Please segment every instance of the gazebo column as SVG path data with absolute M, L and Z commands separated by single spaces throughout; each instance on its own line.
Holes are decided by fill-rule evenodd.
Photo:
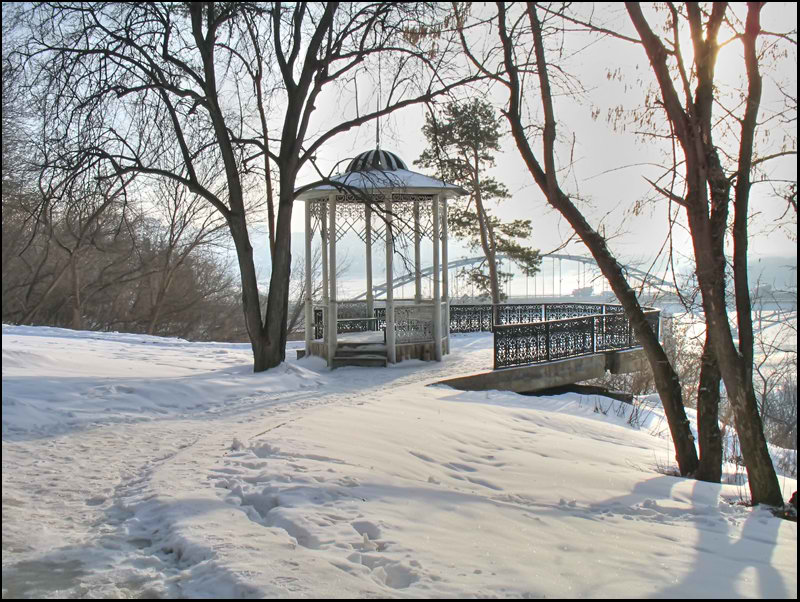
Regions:
M 322 200 L 318 201 L 321 205 L 320 218 L 321 251 L 322 273 L 322 296 L 323 316 L 323 340 L 325 345 L 327 345 L 330 329 L 328 305 L 329 299 L 328 251 L 328 226 L 326 221 L 327 215 L 327 200 Z
M 448 214 L 447 205 L 447 198 L 442 201 L 442 213 L 441 217 L 442 223 L 442 235 L 441 239 L 442 247 L 442 287 L 443 291 L 442 295 L 444 303 L 444 329 L 443 336 L 447 341 L 447 345 L 445 349 L 445 353 L 449 354 L 449 328 L 450 320 L 449 316 L 450 312 L 449 304 L 450 300 L 449 293 L 449 278 L 448 255 L 448 227 L 447 218 Z
M 418 201 L 414 201 L 413 211 L 414 227 L 414 254 L 415 276 L 415 303 L 419 304 L 421 301 L 421 256 L 420 249 L 421 241 L 420 222 L 419 205 Z
M 336 219 L 336 199 L 335 193 L 328 196 L 329 222 L 329 242 L 330 246 L 329 253 L 329 284 L 330 288 L 329 292 L 328 313 L 329 315 L 328 322 L 330 326 L 328 340 L 328 365 L 332 367 L 337 345 L 337 304 L 336 281 L 336 244 L 337 240 Z
M 311 200 L 305 201 L 305 309 L 305 343 L 306 357 L 311 356 L 311 347 L 313 324 L 312 283 L 312 260 L 311 256 L 312 246 L 311 213 Z
M 441 276 L 440 269 L 440 253 L 439 255 L 441 240 L 439 202 L 439 195 L 434 195 L 432 205 L 433 237 L 433 309 L 434 358 L 437 362 L 442 360 L 442 322 L 441 301 L 440 280 Z
M 366 253 L 366 318 L 374 318 L 373 280 L 372 263 L 372 234 L 371 219 L 372 213 L 371 206 L 367 203 L 365 206 L 365 231 Z
M 395 332 L 395 321 L 393 291 L 393 247 L 392 218 L 392 206 L 391 193 L 388 193 L 385 200 L 386 240 L 386 333 L 387 358 L 390 363 L 396 363 Z

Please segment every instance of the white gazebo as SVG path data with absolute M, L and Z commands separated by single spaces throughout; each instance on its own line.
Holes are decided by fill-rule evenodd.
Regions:
M 325 184 L 300 192 L 296 198 L 305 202 L 305 354 L 324 357 L 332 368 L 349 363 L 369 365 L 369 359 L 392 363 L 410 358 L 442 360 L 442 353 L 449 353 L 449 318 L 447 264 L 447 200 L 467 193 L 462 188 L 410 170 L 401 159 L 391 152 L 378 149 L 364 152 L 353 159 L 344 173 L 330 179 L 333 184 Z M 336 243 L 349 231 L 355 232 L 365 244 L 366 297 L 365 301 L 340 301 L 337 297 Z M 413 299 L 394 299 L 393 255 L 413 246 L 414 252 L 415 295 Z M 385 298 L 374 298 L 372 245 L 382 240 L 385 247 L 386 275 Z M 320 232 L 322 253 L 322 299 L 312 299 L 312 240 L 315 232 Z M 423 298 L 421 271 L 421 243 L 426 239 L 432 241 L 433 265 L 431 298 Z M 346 357 L 359 359 L 364 361 L 347 361 Z

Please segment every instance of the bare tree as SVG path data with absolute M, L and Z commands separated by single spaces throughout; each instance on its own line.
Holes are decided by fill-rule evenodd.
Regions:
M 718 38 L 723 25 L 730 17 L 726 3 L 717 3 L 705 14 L 698 4 L 687 3 L 684 16 L 677 11 L 671 13 L 671 51 L 654 31 L 637 3 L 626 3 L 630 18 L 640 37 L 659 87 L 662 106 L 683 154 L 683 178 L 686 189 L 683 195 L 672 194 L 670 199 L 685 208 L 691 234 L 710 343 L 733 410 L 753 503 L 782 504 L 782 495 L 767 447 L 753 386 L 753 326 L 747 267 L 749 200 L 753 167 L 754 139 L 762 93 L 762 82 L 757 45 L 759 36 L 761 3 L 749 3 L 743 31 L 735 33 L 743 46 L 748 86 L 739 123 L 739 149 L 732 158 L 733 174 L 727 173 L 717 143 L 717 119 L 712 114 L 717 96 L 714 83 L 716 59 L 722 42 Z M 731 202 L 733 206 L 733 280 L 738 322 L 738 348 L 732 335 L 727 315 L 725 261 L 722 251 Z M 684 64 L 679 44 L 678 27 L 683 20 L 688 23 L 694 56 L 691 80 Z M 675 69 L 667 63 L 675 60 Z
M 118 175 L 147 174 L 175 180 L 212 205 L 225 219 L 236 250 L 242 286 L 243 311 L 253 351 L 255 372 L 275 366 L 284 360 L 289 292 L 291 220 L 297 175 L 332 138 L 373 119 L 412 104 L 429 101 L 474 76 L 455 77 L 454 47 L 443 24 L 444 13 L 438 5 L 410 3 L 224 3 L 192 3 L 80 4 L 42 3 L 31 7 L 27 16 L 32 31 L 23 53 L 37 90 L 61 110 L 62 120 L 53 126 L 65 137 L 76 126 L 93 130 L 82 150 L 93 159 L 111 164 Z M 263 177 L 271 173 L 270 161 L 278 169 L 278 193 L 274 216 L 273 266 L 265 313 L 260 302 L 248 224 L 247 187 L 253 183 L 252 162 L 265 161 Z M 383 80 L 392 82 L 383 107 L 322 123 L 311 123 L 318 103 L 327 101 L 323 93 L 341 85 L 354 90 L 359 81 L 371 78 L 378 55 L 385 55 Z M 196 167 L 200 158 L 210 155 L 224 167 L 223 187 L 213 186 Z M 160 160 L 167 148 L 180 148 L 180 160 L 166 167 Z M 271 115 L 257 113 L 267 105 L 274 107 Z M 280 112 L 273 126 L 268 120 Z
M 796 405 L 797 359 L 797 331 L 796 327 L 797 313 L 796 296 L 790 307 L 776 297 L 771 287 L 760 283 L 753 292 L 757 300 L 753 309 L 754 339 L 754 386 L 759 412 L 764 421 L 765 434 L 768 441 L 776 445 L 796 449 L 797 410 Z
M 149 241 L 156 253 L 157 271 L 149 277 L 149 316 L 146 332 L 153 335 L 156 331 L 156 327 L 168 300 L 168 296 L 179 271 L 196 251 L 219 243 L 226 226 L 221 216 L 199 197 L 192 194 L 181 184 L 168 180 L 156 182 L 152 206 L 157 216 L 151 236 L 155 239 Z M 177 305 L 181 304 L 184 300 L 179 299 Z

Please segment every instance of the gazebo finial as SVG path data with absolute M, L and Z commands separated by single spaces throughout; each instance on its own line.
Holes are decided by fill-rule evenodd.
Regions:
M 381 90 L 382 86 L 381 79 L 381 64 L 380 66 L 381 56 L 378 52 L 378 89 L 377 110 L 379 113 L 381 104 Z M 380 152 L 380 117 L 379 114 L 376 118 L 376 150 Z

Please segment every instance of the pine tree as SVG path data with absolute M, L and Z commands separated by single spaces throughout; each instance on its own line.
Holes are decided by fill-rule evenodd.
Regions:
M 482 250 L 486 261 L 469 270 L 468 277 L 481 291 L 490 295 L 493 303 L 500 303 L 505 297 L 499 283 L 510 278 L 511 273 L 498 270 L 497 255 L 505 255 L 527 275 L 531 276 L 538 272 L 541 261 L 540 251 L 526 246 L 519 240 L 531 237 L 531 220 L 515 220 L 504 222 L 490 212 L 488 206 L 490 202 L 509 198 L 508 190 L 503 184 L 487 174 L 487 170 L 495 165 L 494 152 L 499 151 L 500 121 L 491 105 L 479 98 L 447 105 L 441 118 L 432 113 L 427 116 L 423 129 L 428 145 L 415 164 L 435 170 L 439 178 L 459 185 L 470 193 L 467 198 L 449 206 L 448 225 L 453 236 L 468 241 L 472 248 Z M 488 275 L 482 271 L 485 264 L 488 268 Z

